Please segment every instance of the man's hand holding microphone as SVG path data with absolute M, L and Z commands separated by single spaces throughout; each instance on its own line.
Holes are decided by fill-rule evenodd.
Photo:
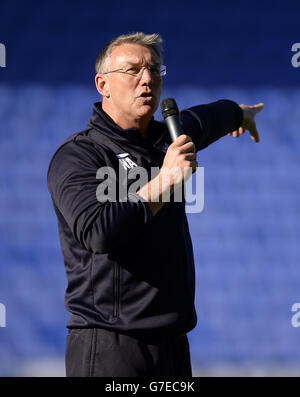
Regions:
M 155 215 L 178 187 L 182 186 L 196 170 L 198 166 L 195 146 L 191 138 L 187 135 L 182 133 L 182 130 L 179 117 L 179 111 L 174 99 L 166 98 L 161 102 L 162 113 L 166 122 L 172 142 L 168 148 L 162 166 L 158 175 L 140 189 L 137 193 L 148 202 L 153 215 Z

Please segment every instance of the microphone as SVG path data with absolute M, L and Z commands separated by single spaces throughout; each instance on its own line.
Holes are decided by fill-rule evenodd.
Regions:
M 173 98 L 166 98 L 162 100 L 161 105 L 161 110 L 169 132 L 172 142 L 174 142 L 183 132 L 179 114 L 179 111 L 176 102 Z

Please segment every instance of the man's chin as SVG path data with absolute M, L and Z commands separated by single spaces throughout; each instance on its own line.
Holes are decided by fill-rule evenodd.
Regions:
M 159 104 L 153 103 L 144 103 L 144 104 L 140 106 L 138 112 L 140 117 L 147 117 L 151 118 L 157 109 L 158 105 Z

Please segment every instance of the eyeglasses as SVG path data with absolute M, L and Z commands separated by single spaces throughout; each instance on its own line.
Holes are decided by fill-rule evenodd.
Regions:
M 118 73 L 122 73 L 131 75 L 138 78 L 141 78 L 143 73 L 145 69 L 147 69 L 153 77 L 157 78 L 166 75 L 166 66 L 164 65 L 159 66 L 161 67 L 148 65 L 140 67 L 136 66 L 131 66 L 126 68 L 126 67 L 107 72 L 101 74 Z

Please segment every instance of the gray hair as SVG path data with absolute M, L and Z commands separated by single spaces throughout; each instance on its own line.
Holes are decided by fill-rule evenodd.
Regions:
M 115 47 L 124 44 L 138 44 L 147 47 L 151 49 L 158 55 L 160 59 L 160 63 L 164 62 L 163 61 L 162 50 L 163 50 L 161 44 L 163 40 L 159 34 L 146 34 L 142 32 L 136 32 L 134 33 L 124 34 L 117 37 L 108 42 L 105 46 L 100 52 L 96 60 L 95 69 L 96 73 L 102 73 L 106 72 L 109 66 L 109 63 L 112 50 Z

